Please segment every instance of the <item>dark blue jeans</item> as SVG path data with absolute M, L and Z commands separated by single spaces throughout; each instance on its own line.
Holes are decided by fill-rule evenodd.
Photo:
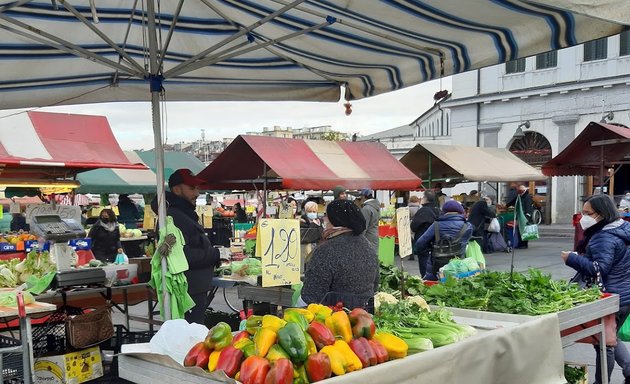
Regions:
M 630 378 L 630 354 L 626 346 L 621 340 L 617 340 L 617 347 L 606 347 L 608 376 L 609 382 L 614 368 L 615 362 L 622 368 L 623 377 Z M 617 332 L 630 313 L 630 305 L 620 307 L 616 315 L 617 327 Z M 595 376 L 596 384 L 602 384 L 601 375 L 601 369 L 599 349 L 599 345 L 595 345 L 596 355 L 596 371 Z

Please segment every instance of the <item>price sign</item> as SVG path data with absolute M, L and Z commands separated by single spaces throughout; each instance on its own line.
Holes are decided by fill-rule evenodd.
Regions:
M 397 229 L 399 245 L 399 254 L 401 258 L 403 258 L 412 254 L 412 237 L 410 225 L 409 211 L 409 207 L 404 207 L 396 209 L 396 217 Z
M 291 219 L 259 219 L 256 243 L 256 255 L 261 257 L 262 267 L 262 283 L 263 287 L 269 287 L 296 284 L 300 282 L 300 264 L 301 259 L 300 250 L 300 235 L 299 220 Z

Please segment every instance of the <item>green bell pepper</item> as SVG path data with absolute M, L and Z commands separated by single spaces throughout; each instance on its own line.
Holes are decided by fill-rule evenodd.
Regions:
M 306 359 L 308 355 L 308 348 L 305 333 L 298 324 L 290 322 L 278 331 L 278 339 L 279 343 L 289 356 L 294 363 L 303 363 Z

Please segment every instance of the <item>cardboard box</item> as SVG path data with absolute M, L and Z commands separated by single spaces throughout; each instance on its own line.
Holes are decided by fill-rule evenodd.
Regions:
M 36 358 L 34 364 L 35 383 L 60 384 L 80 384 L 103 376 L 103 368 L 99 346 L 82 350 L 68 353 L 61 355 L 55 355 Z

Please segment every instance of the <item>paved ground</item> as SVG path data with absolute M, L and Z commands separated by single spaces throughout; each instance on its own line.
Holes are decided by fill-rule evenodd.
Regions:
M 538 268 L 551 274 L 555 279 L 569 279 L 573 274 L 572 270 L 564 265 L 560 258 L 560 251 L 572 249 L 573 239 L 566 237 L 545 237 L 529 243 L 529 249 L 517 249 L 514 255 L 514 270 L 524 272 L 531 268 Z M 576 344 L 565 349 L 565 360 L 588 365 L 590 376 L 590 382 L 594 382 L 594 373 L 595 353 L 592 345 Z M 492 270 L 510 270 L 512 255 L 507 253 L 494 253 L 486 255 L 487 267 Z M 210 306 L 215 310 L 229 312 L 229 308 L 220 293 Z M 239 309 L 243 308 L 237 297 L 236 288 L 226 289 L 226 298 Z M 407 272 L 418 274 L 419 269 L 417 261 L 405 260 L 404 267 Z M 612 384 L 624 383 L 620 368 L 616 366 L 611 380 Z M 142 304 L 132 310 L 138 313 L 146 313 L 146 306 Z M 146 329 L 146 325 L 132 322 L 132 328 L 140 330 Z M 398 259 L 396 264 L 401 265 Z

